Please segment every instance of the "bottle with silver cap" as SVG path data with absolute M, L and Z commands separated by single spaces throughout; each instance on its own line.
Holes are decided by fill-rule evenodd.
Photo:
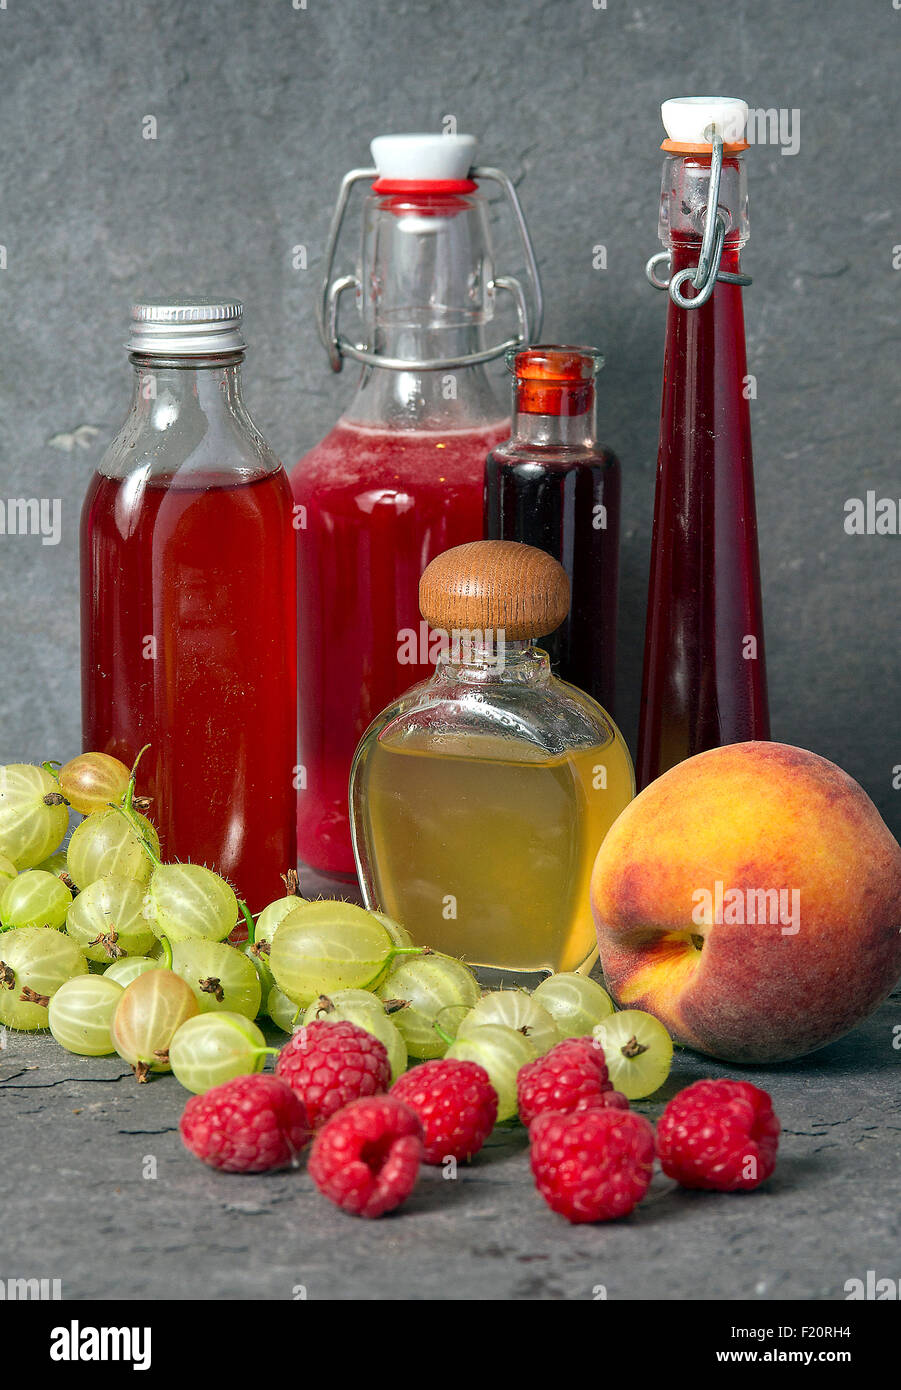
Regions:
M 83 746 L 131 761 L 146 744 L 141 789 L 153 797 L 150 814 L 159 831 L 163 856 L 205 863 L 229 879 L 254 911 L 284 892 L 279 876 L 295 866 L 296 662 L 296 550 L 290 485 L 284 469 L 254 426 L 242 399 L 240 371 L 244 356 L 243 307 L 237 300 L 190 299 L 134 305 L 129 350 L 134 373 L 132 401 L 125 421 L 88 487 L 81 524 Z
M 770 738 L 753 472 L 742 287 L 752 282 L 740 270 L 739 255 L 748 237 L 748 201 L 744 159 L 747 105 L 741 100 L 716 97 L 664 101 L 662 111 L 666 134 L 659 235 L 666 250 L 651 258 L 646 271 L 653 286 L 668 292 L 662 403 L 637 768 L 639 789 L 678 762 L 707 749 L 729 743 Z
M 512 182 L 497 169 L 474 167 L 475 138 L 465 135 L 392 135 L 371 142 L 375 167 L 351 171 L 344 179 L 330 234 L 319 314 L 320 333 L 334 371 L 349 357 L 362 366 L 356 393 L 338 424 L 292 471 L 298 514 L 300 618 L 300 753 L 302 772 L 298 820 L 300 858 L 324 873 L 350 876 L 354 871 L 346 785 L 355 745 L 372 718 L 399 694 L 434 669 L 416 598 L 420 575 L 434 554 L 482 535 L 483 466 L 489 449 L 508 433 L 508 425 L 485 371 L 485 363 L 535 336 L 541 321 L 541 292 L 532 248 Z M 501 188 L 519 230 L 531 293 L 528 297 L 516 278 L 496 273 L 483 186 Z M 353 189 L 360 182 L 371 184 L 363 210 L 362 244 L 355 273 L 333 278 L 344 215 Z M 489 344 L 484 336 L 500 296 L 508 297 L 516 312 L 517 331 L 505 341 Z M 338 306 L 351 290 L 363 322 L 355 339 L 341 331 Z

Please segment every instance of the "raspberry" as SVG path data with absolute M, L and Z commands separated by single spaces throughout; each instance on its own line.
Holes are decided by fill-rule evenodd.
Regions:
M 400 1205 L 409 1195 L 415 1185 L 423 1152 L 421 1123 L 413 1111 L 392 1096 L 376 1096 L 353 1101 L 325 1123 L 315 1138 L 307 1168 L 318 1190 L 346 1212 L 368 1218 L 378 1217 Z
M 725 1191 L 752 1191 L 773 1173 L 781 1124 L 773 1112 L 771 1098 L 766 1092 L 747 1082 L 730 1080 L 701 1080 L 683 1090 L 668 1103 L 658 1123 L 657 1143 L 663 1171 L 685 1187 Z
M 387 1050 L 381 1041 L 351 1022 L 314 1021 L 298 1030 L 281 1050 L 276 1065 L 276 1075 L 289 1084 L 304 1104 L 311 1126 L 316 1130 L 331 1116 L 351 1101 L 387 1091 L 391 1074 Z
M 651 1179 L 654 1155 L 654 1131 L 646 1119 L 630 1110 L 594 1106 L 568 1113 L 546 1112 L 535 1119 L 530 1127 L 531 1165 L 537 1188 L 550 1207 L 574 1223 L 614 1219 L 629 1214 L 645 1194 Z
M 285 1083 L 272 1075 L 257 1074 L 235 1078 L 188 1100 L 180 1122 L 180 1132 L 185 1146 L 197 1157 L 212 1167 L 231 1172 L 260 1172 L 290 1164 L 309 1141 L 310 1130 L 303 1104 Z
M 600 1101 L 601 1107 L 606 1107 L 624 1110 L 630 1109 L 628 1098 L 622 1093 L 611 1088 L 602 1094 Z
M 612 1092 L 603 1051 L 590 1038 L 566 1039 L 555 1045 L 543 1056 L 521 1068 L 517 1078 L 518 1112 L 523 1125 L 529 1126 L 538 1115 L 548 1112 L 565 1113 L 605 1104 L 603 1097 Z
M 415 1067 L 395 1081 L 390 1094 L 407 1105 L 420 1119 L 423 1129 L 425 1163 L 440 1164 L 448 1156 L 462 1162 L 479 1152 L 497 1119 L 498 1098 L 485 1069 L 477 1063 L 464 1060 L 432 1060 Z

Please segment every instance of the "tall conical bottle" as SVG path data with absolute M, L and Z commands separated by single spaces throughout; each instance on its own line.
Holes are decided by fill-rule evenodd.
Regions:
M 356 392 L 335 428 L 293 470 L 299 545 L 300 772 L 298 802 L 298 845 L 301 861 L 330 876 L 354 874 L 348 807 L 348 778 L 355 747 L 374 716 L 406 689 L 431 673 L 434 664 L 418 610 L 418 580 L 434 554 L 482 536 L 483 471 L 486 454 L 510 429 L 486 374 L 485 363 L 538 330 L 541 293 L 521 212 L 510 181 L 496 169 L 472 169 L 476 140 L 466 135 L 396 135 L 373 140 L 374 168 L 349 172 L 343 183 L 331 233 L 319 326 L 334 370 L 349 356 L 362 364 Z M 518 222 L 533 283 L 533 313 L 517 280 L 495 274 L 485 198 L 479 186 L 487 179 L 502 184 Z M 361 181 L 371 184 L 364 203 L 362 241 L 356 274 L 332 279 L 342 221 L 353 186 Z M 486 348 L 484 333 L 500 290 L 511 292 L 520 318 L 517 337 Z M 363 343 L 349 341 L 338 329 L 338 306 L 342 291 L 353 288 L 362 317 Z
M 675 764 L 705 749 L 729 743 L 770 737 L 752 458 L 742 287 L 751 281 L 740 272 L 739 255 L 748 235 L 747 187 L 743 156 L 747 104 L 727 98 L 686 98 L 664 102 L 662 110 L 666 134 L 659 235 L 666 250 L 648 262 L 649 279 L 669 294 L 637 772 L 639 789 Z M 665 285 L 656 277 L 656 262 L 669 262 L 669 280 Z

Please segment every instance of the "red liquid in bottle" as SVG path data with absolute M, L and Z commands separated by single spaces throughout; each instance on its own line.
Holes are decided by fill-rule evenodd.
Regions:
M 770 738 L 749 413 L 743 390 L 747 368 L 741 287 L 718 281 L 710 300 L 699 309 L 686 310 L 668 303 L 662 407 L 637 774 L 639 790 L 670 767 L 700 751 L 727 743 Z M 673 246 L 671 274 L 698 263 L 699 244 Z M 721 270 L 739 272 L 738 249 L 725 247 Z
M 482 536 L 483 477 L 486 454 L 507 432 L 506 423 L 459 431 L 385 431 L 342 421 L 293 470 L 294 500 L 306 509 L 299 534 L 300 652 L 300 755 L 306 781 L 298 799 L 298 847 L 301 860 L 327 874 L 354 875 L 348 811 L 348 778 L 355 747 L 373 718 L 408 687 L 433 673 L 429 661 L 409 662 L 410 642 L 403 645 L 403 632 L 417 634 L 416 656 L 420 658 L 418 584 L 423 570 L 436 553 Z
M 131 762 L 142 745 L 151 745 L 142 762 L 141 788 L 154 798 L 149 814 L 160 832 L 162 856 L 203 862 L 227 878 L 255 912 L 285 891 L 278 875 L 295 865 L 293 771 L 296 761 L 294 630 L 296 623 L 291 490 L 283 470 L 247 479 L 202 475 L 115 479 L 95 474 L 81 513 L 81 559 L 83 576 L 82 621 L 84 746 Z

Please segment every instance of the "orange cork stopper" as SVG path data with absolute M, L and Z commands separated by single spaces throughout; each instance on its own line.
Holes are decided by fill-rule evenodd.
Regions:
M 540 345 L 508 354 L 508 364 L 516 379 L 516 407 L 522 413 L 562 416 L 577 416 L 585 413 L 592 407 L 594 396 L 594 379 L 604 360 L 594 348 Z

